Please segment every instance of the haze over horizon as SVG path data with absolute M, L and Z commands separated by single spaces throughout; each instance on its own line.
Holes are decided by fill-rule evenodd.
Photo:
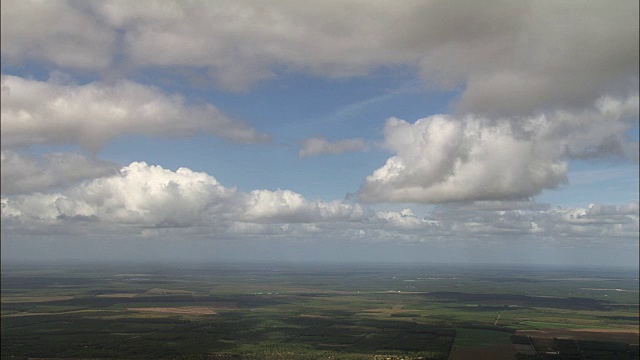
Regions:
M 288 1 L 259 2 L 63 1 L 47 2 L 6 0 L 1 5 L 1 260 L 8 262 L 71 260 L 353 262 L 595 265 L 639 268 L 639 162 L 639 6 L 638 1 L 599 2 L 425 1 L 382 2 L 330 1 L 315 3 Z

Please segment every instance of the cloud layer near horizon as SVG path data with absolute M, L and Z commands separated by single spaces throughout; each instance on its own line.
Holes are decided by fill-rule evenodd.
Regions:
M 337 201 L 309 201 L 300 194 L 286 190 L 254 190 L 246 193 L 221 185 L 213 176 L 183 168 L 173 171 L 138 162 L 122 168 L 117 174 L 97 178 L 68 188 L 62 192 L 19 195 L 2 199 L 2 220 L 4 230 L 15 234 L 83 234 L 118 233 L 133 236 L 147 236 L 161 229 L 171 229 L 173 234 L 205 234 L 209 238 L 222 240 L 259 234 L 266 239 L 274 237 L 304 240 L 309 238 L 378 241 L 404 241 L 415 242 L 481 238 L 491 236 L 499 240 L 517 241 L 528 236 L 551 238 L 558 236 L 570 238 L 587 237 L 598 241 L 604 238 L 630 241 L 638 236 L 638 202 L 633 202 L 620 206 L 593 204 L 586 208 L 559 209 L 529 201 L 519 202 L 476 202 L 438 207 L 424 217 L 418 217 L 409 209 L 398 211 L 374 211 L 355 204 Z

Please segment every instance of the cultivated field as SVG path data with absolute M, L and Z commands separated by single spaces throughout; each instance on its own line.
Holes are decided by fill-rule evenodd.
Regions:
M 208 307 L 196 306 L 184 306 L 182 307 L 155 307 L 133 308 L 128 308 L 127 310 L 133 311 L 148 312 L 168 314 L 173 314 L 196 315 L 212 315 L 216 313 Z
M 474 329 L 457 329 L 455 341 L 449 356 L 449 360 L 467 360 L 471 359 L 480 360 L 513 360 L 514 356 L 510 339 L 510 334 L 506 332 Z

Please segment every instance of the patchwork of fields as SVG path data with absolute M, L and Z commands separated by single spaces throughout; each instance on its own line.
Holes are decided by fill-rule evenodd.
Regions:
M 14 266 L 2 268 L 1 327 L 1 358 L 200 359 L 371 359 L 375 358 L 416 359 L 563 359 L 560 349 L 585 356 L 595 353 L 614 359 L 636 359 L 638 351 L 638 273 L 597 269 L 501 269 L 442 266 L 328 266 L 243 265 L 171 266 L 125 265 Z

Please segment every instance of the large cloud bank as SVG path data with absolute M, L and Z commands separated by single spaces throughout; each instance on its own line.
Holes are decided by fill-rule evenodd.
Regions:
M 472 0 L 454 3 L 421 0 L 397 2 L 327 1 L 315 4 L 281 1 L 264 3 L 247 1 L 197 2 L 105 1 L 88 3 L 68 1 L 45 2 L 33 1 L 4 1 L 2 9 L 2 55 L 10 61 L 37 60 L 69 68 L 98 70 L 111 67 L 156 67 L 201 69 L 224 89 L 245 90 L 258 81 L 271 78 L 284 69 L 334 77 L 359 76 L 381 66 L 416 66 L 427 83 L 439 87 L 465 86 L 458 105 L 460 110 L 488 115 L 531 114 L 543 107 L 580 107 L 589 105 L 606 92 L 625 93 L 638 87 L 638 1 L 623 1 L 615 3 L 572 1 L 553 2 L 496 0 L 479 2 Z

